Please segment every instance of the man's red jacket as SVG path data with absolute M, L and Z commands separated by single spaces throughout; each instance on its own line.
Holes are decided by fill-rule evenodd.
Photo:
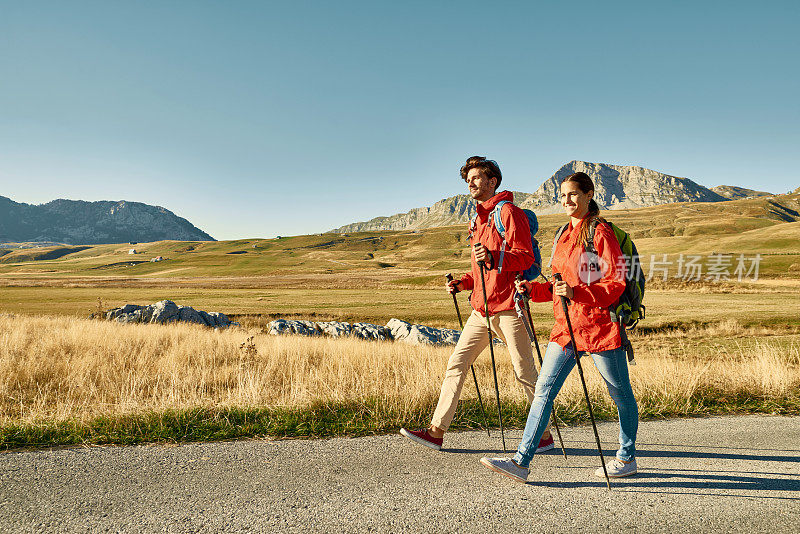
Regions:
M 484 202 L 477 204 L 477 218 L 470 242 L 471 250 L 474 244 L 481 243 L 492 253 L 493 265 L 488 265 L 485 274 L 489 316 L 499 312 L 514 309 L 514 281 L 517 273 L 529 268 L 534 262 L 529 223 L 526 216 L 521 209 L 513 205 L 513 194 L 509 191 L 503 191 Z M 471 270 L 460 278 L 461 289 L 473 290 L 470 301 L 473 309 L 485 316 L 483 291 L 481 287 L 479 267 L 471 251 Z M 499 201 L 510 201 L 501 208 L 501 220 L 506 230 L 506 245 L 501 274 L 497 270 L 503 241 L 489 217 Z

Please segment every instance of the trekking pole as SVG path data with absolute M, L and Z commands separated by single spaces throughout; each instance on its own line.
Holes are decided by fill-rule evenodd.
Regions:
M 610 492 L 610 480 L 605 466 L 605 462 L 590 400 L 580 360 L 580 356 L 578 352 L 570 319 L 568 309 L 568 299 L 564 296 L 560 296 L 561 302 L 564 313 L 573 349 L 575 353 L 575 357 L 591 421 L 595 437 L 603 471 L 607 482 L 607 486 Z M 553 273 L 555 281 L 563 281 L 559 273 Z
M 491 357 L 496 396 L 498 410 L 499 422 L 503 447 L 503 453 L 507 452 L 505 443 L 501 409 L 499 394 L 499 389 L 493 347 L 493 339 L 488 307 L 488 299 L 485 286 L 485 277 L 484 273 L 485 267 L 485 262 L 479 262 L 481 282 L 485 306 L 484 308 L 487 325 L 490 353 Z
M 490 433 L 488 422 L 483 403 L 475 371 L 473 366 L 471 363 L 470 367 L 474 381 L 479 402 L 486 430 L 489 437 Z M 455 293 L 452 293 L 452 295 L 459 323 L 462 333 L 464 328 L 462 319 L 458 305 Z M 448 273 L 446 276 L 447 282 L 452 282 L 453 280 L 452 274 Z
M 538 342 L 536 336 L 528 301 L 529 296 L 526 291 L 521 294 L 524 309 L 527 316 L 527 323 L 518 310 L 518 314 L 525 325 L 528 334 L 535 346 L 537 353 L 541 371 L 543 367 L 543 361 Z M 552 423 L 556 431 L 564 458 L 567 460 L 567 456 L 555 413 L 555 404 L 554 402 L 551 415 Z M 522 281 L 522 275 L 518 274 L 516 278 L 518 281 Z

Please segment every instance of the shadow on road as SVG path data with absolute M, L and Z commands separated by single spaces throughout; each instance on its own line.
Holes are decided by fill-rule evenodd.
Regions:
M 638 449 L 637 458 L 683 458 L 695 461 L 695 465 L 702 465 L 703 460 L 737 460 L 751 463 L 746 466 L 752 469 L 764 461 L 788 464 L 789 472 L 760 472 L 756 470 L 741 471 L 735 470 L 648 468 L 647 462 L 641 462 L 640 472 L 634 477 L 612 480 L 612 488 L 621 491 L 650 493 L 687 494 L 800 501 L 798 497 L 756 494 L 751 492 L 789 492 L 800 493 L 800 451 L 780 449 L 757 449 L 737 447 L 723 447 L 693 446 L 689 450 L 685 445 L 649 444 L 650 446 L 671 447 L 684 450 L 652 449 Z M 533 466 L 532 479 L 527 484 L 544 487 L 573 488 L 592 487 L 605 488 L 605 482 L 601 479 L 597 481 L 557 482 L 535 480 L 535 466 Z M 569 458 L 597 457 L 597 449 L 592 447 L 575 448 L 567 446 L 568 461 L 559 469 L 591 469 L 584 465 L 569 465 Z M 449 449 L 445 452 L 477 454 L 508 454 L 499 449 Z M 604 451 L 606 457 L 612 455 L 617 447 L 609 445 Z M 551 456 L 561 454 L 557 449 L 544 454 Z M 795 455 L 763 454 L 776 452 L 795 453 Z M 718 491 L 748 492 L 747 494 L 723 493 Z M 749 455 L 744 451 L 753 451 Z
M 642 491 L 648 489 L 661 493 L 694 493 L 700 495 L 710 495 L 709 491 L 717 491 L 726 490 L 739 491 L 800 492 L 800 479 L 728 475 L 722 475 L 711 472 L 697 471 L 693 472 L 675 469 L 668 472 L 661 470 L 645 470 L 630 478 L 612 480 L 612 488 L 627 491 Z M 531 481 L 536 485 L 556 486 L 562 488 L 598 487 L 605 488 L 605 482 L 601 480 L 595 482 L 578 482 L 546 483 Z M 788 497 L 755 495 L 735 495 L 726 493 L 725 496 L 733 496 L 796 500 L 800 498 Z M 682 489 L 689 490 L 707 490 L 694 492 L 673 491 Z
M 714 446 L 700 445 L 692 445 L 692 448 L 697 449 L 718 449 L 737 450 L 760 451 L 783 452 L 800 454 L 800 450 L 784 449 L 757 448 L 753 447 Z M 637 447 L 686 447 L 686 445 L 671 444 L 665 443 L 645 443 L 637 442 Z
M 800 464 L 800 451 L 783 450 L 779 452 L 792 452 L 796 455 L 779 455 L 758 453 L 754 454 L 745 454 L 741 452 L 712 452 L 699 449 L 711 449 L 711 447 L 692 447 L 689 451 L 685 445 L 658 444 L 658 446 L 667 447 L 683 448 L 685 450 L 664 450 L 642 449 L 642 445 L 637 445 L 637 458 L 644 458 L 650 457 L 661 458 L 717 459 L 736 460 L 780 462 L 786 463 Z M 442 449 L 442 452 L 475 454 L 479 453 L 486 454 L 505 454 L 501 449 L 472 449 L 454 448 L 452 449 Z M 575 448 L 567 446 L 566 451 L 568 456 L 597 456 L 597 449 L 590 445 L 586 448 Z M 613 455 L 617 448 L 616 444 L 605 443 L 603 447 L 606 456 Z M 768 449 L 751 449 L 727 447 L 717 447 L 717 449 L 744 451 L 775 451 Z M 548 455 L 561 454 L 557 446 L 555 450 L 548 451 Z M 507 453 L 513 454 L 517 449 L 510 448 Z
M 708 447 L 700 447 L 681 445 L 658 444 L 657 446 L 666 447 L 674 447 L 681 450 L 664 450 L 646 449 L 647 445 L 637 444 L 637 458 L 673 458 L 734 460 L 778 462 L 796 464 L 800 464 L 800 451 L 785 450 L 779 452 L 792 452 L 796 455 L 785 455 L 763 454 L 764 449 L 752 449 L 725 447 L 713 448 L 719 450 L 754 451 L 753 455 L 742 452 L 712 452 L 704 449 L 712 449 Z M 567 456 L 597 456 L 597 448 L 583 448 L 579 449 L 567 447 Z M 611 455 L 616 451 L 617 445 L 603 444 L 605 455 Z

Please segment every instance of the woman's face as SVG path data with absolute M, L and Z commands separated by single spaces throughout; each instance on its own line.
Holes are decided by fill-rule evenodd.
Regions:
M 569 181 L 561 183 L 561 203 L 564 208 L 567 215 L 576 218 L 583 218 L 588 212 L 589 201 L 592 199 L 594 191 L 589 191 L 588 193 L 584 193 L 576 182 Z

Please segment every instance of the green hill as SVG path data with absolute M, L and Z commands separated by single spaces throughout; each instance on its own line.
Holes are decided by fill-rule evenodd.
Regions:
M 355 278 L 370 277 L 400 284 L 420 284 L 439 279 L 445 271 L 464 271 L 468 261 L 467 232 L 463 225 L 415 231 L 389 231 L 340 234 L 329 233 L 269 239 L 252 239 L 212 242 L 161 241 L 135 244 L 137 254 L 129 254 L 132 244 L 112 244 L 77 247 L 52 247 L 32 249 L 5 249 L 0 252 L 0 276 L 7 278 L 21 277 L 140 278 L 219 278 L 284 277 L 291 286 L 291 276 L 350 275 Z M 709 254 L 713 252 L 751 255 L 759 253 L 767 257 L 760 273 L 765 276 L 788 276 L 800 261 L 800 193 L 715 203 L 681 203 L 629 210 L 607 211 L 602 214 L 628 231 L 636 241 L 645 264 L 650 254 Z M 545 259 L 550 254 L 551 238 L 557 227 L 566 221 L 563 215 L 541 216 L 538 236 Z M 165 261 L 150 262 L 160 255 Z

